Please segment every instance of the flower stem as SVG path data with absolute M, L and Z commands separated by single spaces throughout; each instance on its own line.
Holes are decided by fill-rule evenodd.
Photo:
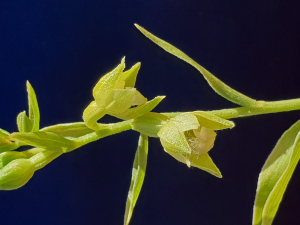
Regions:
M 208 111 L 211 113 L 224 119 L 228 119 L 242 117 L 257 115 L 281 112 L 291 111 L 300 109 L 300 100 L 299 98 L 297 99 L 286 100 L 276 101 L 258 101 L 258 107 L 242 107 L 227 109 Z M 165 115 L 169 117 L 170 118 L 174 117 L 177 115 L 182 114 L 179 112 L 175 112 L 177 113 L 162 113 Z
M 74 140 L 76 143 L 78 147 L 76 148 L 78 148 L 91 142 L 96 141 L 102 138 L 115 134 L 128 130 L 132 129 L 131 124 L 132 120 L 128 120 L 126 121 L 110 124 L 105 124 L 106 128 L 102 129 L 98 131 L 93 132 L 80 137 Z

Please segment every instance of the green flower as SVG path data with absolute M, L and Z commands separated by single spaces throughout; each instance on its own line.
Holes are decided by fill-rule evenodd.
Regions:
M 222 177 L 222 176 L 219 170 L 213 162 L 208 153 L 214 145 L 216 134 L 215 130 L 225 129 L 234 127 L 234 123 L 216 116 L 210 113 L 201 111 L 197 111 L 195 112 L 191 112 L 183 113 L 171 119 L 163 125 L 157 134 L 165 151 L 180 162 L 185 163 L 188 167 L 193 166 L 206 171 L 218 177 Z
M 100 79 L 96 85 L 93 90 L 93 95 L 95 100 L 91 102 L 89 106 L 85 109 L 83 114 L 83 118 L 87 126 L 92 129 L 97 130 L 102 129 L 96 122 L 106 114 L 108 114 L 124 120 L 131 119 L 135 118 L 144 114 L 152 110 L 165 96 L 159 96 L 150 101 L 147 102 L 147 98 L 144 97 L 134 86 L 136 81 L 136 77 L 140 68 L 140 63 L 135 64 L 130 70 L 123 72 L 125 65 L 125 58 L 122 58 L 121 63 L 113 70 L 105 75 Z M 130 108 L 133 106 L 137 106 L 138 107 Z

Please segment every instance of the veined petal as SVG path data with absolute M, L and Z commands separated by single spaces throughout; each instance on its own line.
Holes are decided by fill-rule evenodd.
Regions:
M 166 151 L 168 152 L 185 153 L 189 154 L 191 153 L 191 149 L 184 135 L 180 130 L 174 121 L 170 121 L 165 124 L 164 124 L 160 130 L 157 135 L 160 139 L 161 143 Z
M 135 86 L 136 78 L 140 68 L 141 64 L 140 62 L 138 63 L 137 63 L 128 70 L 122 73 L 120 78 L 119 81 L 119 82 L 121 81 L 125 81 L 125 87 L 131 87 L 133 88 Z
M 114 89 L 112 92 L 112 100 L 110 104 L 105 107 L 105 109 L 107 112 L 108 115 L 111 112 L 115 114 L 121 113 L 130 108 L 132 104 L 136 91 L 135 87 L 130 89 Z
M 93 89 L 93 95 L 99 107 L 105 107 L 104 104 L 106 103 L 107 99 L 111 94 L 111 92 L 117 84 L 123 71 L 125 67 L 125 57 L 123 57 L 120 64 L 114 69 L 113 70 L 102 77 L 100 79 Z
M 186 130 L 198 129 L 200 125 L 198 121 L 196 116 L 189 112 L 185 113 L 183 113 L 171 119 L 177 126 L 181 132 L 188 131 Z
M 213 130 L 218 130 L 230 128 L 233 128 L 235 125 L 232 121 L 226 120 L 219 117 L 215 115 L 208 112 L 202 111 L 195 111 L 193 112 L 192 112 L 194 116 L 196 116 L 201 126 L 207 127 Z

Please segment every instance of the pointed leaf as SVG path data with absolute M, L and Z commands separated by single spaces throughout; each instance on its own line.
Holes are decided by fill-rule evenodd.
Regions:
M 78 122 L 76 123 L 71 123 L 59 124 L 43 128 L 39 131 L 51 132 L 63 137 L 66 137 L 77 138 L 90 133 L 94 132 L 94 130 L 89 128 L 88 128 L 84 122 Z
M 31 132 L 32 130 L 32 123 L 31 121 L 27 116 L 25 111 L 24 111 L 20 113 L 19 113 L 17 117 L 17 122 L 18 130 L 21 132 Z
M 155 36 L 140 26 L 136 24 L 134 25 L 148 38 L 169 53 L 174 55 L 193 66 L 194 67 L 202 74 L 214 91 L 226 99 L 232 102 L 242 106 L 255 107 L 257 107 L 257 102 L 253 99 L 248 97 L 233 89 L 224 83 L 204 68 L 197 63 L 183 52 L 167 42 Z
M 39 131 L 40 115 L 39 108 L 35 92 L 33 88 L 29 82 L 27 80 L 28 103 L 29 107 L 29 118 L 32 124 L 32 132 Z
M 124 225 L 128 225 L 132 216 L 133 211 L 135 206 L 143 184 L 146 170 L 147 163 L 148 147 L 148 137 L 145 135 L 141 134 L 139 139 L 138 148 L 136 152 L 133 168 L 132 172 L 132 176 L 131 183 L 127 199 L 126 205 L 126 209 L 124 219 Z
M 49 132 L 43 132 L 39 131 L 41 132 L 32 132 L 28 133 L 18 132 L 13 133 L 10 135 L 12 139 L 15 139 L 29 145 L 40 148 L 43 148 L 47 150 L 59 152 L 63 152 L 62 153 L 70 151 L 76 148 L 75 142 L 67 139 L 56 134 Z
M 271 225 L 290 179 L 300 158 L 300 120 L 285 132 L 279 140 L 265 163 L 259 176 L 258 184 L 254 208 L 253 217 L 253 225 Z

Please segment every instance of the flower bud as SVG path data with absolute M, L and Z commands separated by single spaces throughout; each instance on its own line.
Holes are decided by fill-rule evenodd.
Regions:
M 61 155 L 61 153 L 50 151 L 40 148 L 35 148 L 26 151 L 20 152 L 7 152 L 0 154 L 0 190 L 11 190 L 16 189 L 26 184 L 30 179 L 33 175 L 35 171 L 42 168 L 56 158 Z
M 140 63 L 135 64 L 130 70 L 123 72 L 125 65 L 125 58 L 123 58 L 120 64 L 113 70 L 102 77 L 101 78 L 96 85 L 93 90 L 93 95 L 95 100 L 90 103 L 88 107 L 84 111 L 83 118 L 87 126 L 88 127 L 94 130 L 98 130 L 102 128 L 96 122 L 106 114 L 114 116 L 121 119 L 126 119 L 124 120 L 135 118 L 144 114 L 152 110 L 164 97 L 158 97 L 148 102 L 146 98 L 138 91 L 134 87 L 137 75 L 140 68 Z M 138 106 L 134 108 L 130 108 L 133 106 Z
M 26 184 L 33 175 L 35 171 L 35 170 L 34 166 L 30 160 L 21 158 L 22 159 L 16 159 L 12 161 L 5 166 L 0 170 L 0 190 L 11 190 L 16 189 Z

